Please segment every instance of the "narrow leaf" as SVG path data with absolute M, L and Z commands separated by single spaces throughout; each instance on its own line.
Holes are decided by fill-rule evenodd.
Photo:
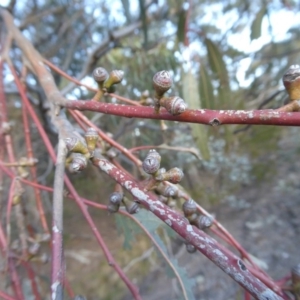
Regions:
M 143 0 L 139 0 L 140 10 L 140 18 L 142 22 L 142 26 L 144 35 L 144 47 L 147 48 L 148 38 L 148 29 L 146 15 L 145 1 Z
M 200 82 L 199 86 L 201 103 L 202 108 L 211 109 L 216 109 L 215 98 L 213 90 L 212 80 L 206 70 L 205 66 L 201 63 L 200 72 Z
M 183 97 L 187 104 L 190 109 L 197 109 L 201 108 L 201 103 L 199 95 L 198 83 L 197 80 L 190 70 L 187 72 L 182 71 L 183 93 Z M 195 143 L 200 151 L 201 155 L 202 155 L 203 159 L 208 160 L 210 156 L 208 145 L 208 138 L 207 129 L 204 125 L 194 124 L 190 124 L 190 125 Z
M 208 58 L 211 69 L 215 73 L 216 78 L 219 82 L 218 93 L 218 102 L 215 108 L 217 109 L 234 108 L 229 105 L 231 91 L 230 89 L 228 73 L 225 62 L 223 59 L 223 56 L 216 45 L 210 39 L 206 38 L 205 42 L 207 49 Z
M 169 257 L 170 262 L 171 261 L 173 268 L 174 269 L 169 271 L 172 271 L 167 274 L 172 275 L 174 275 L 171 277 L 175 277 L 174 271 L 175 272 L 177 273 L 177 277 L 182 283 L 184 299 L 188 300 L 192 300 L 195 299 L 192 289 L 195 285 L 196 283 L 194 279 L 193 278 L 189 278 L 186 272 L 185 268 L 178 266 L 178 262 L 175 258 Z M 157 234 L 156 235 L 152 235 L 159 246 L 166 254 L 168 253 L 166 248 L 163 242 Z
M 255 17 L 251 26 L 251 34 L 250 36 L 251 40 L 258 39 L 261 35 L 261 29 L 262 21 L 267 11 L 266 6 L 263 6 L 258 12 Z
M 167 225 L 150 212 L 142 209 L 139 213 L 134 216 L 152 235 L 152 239 L 156 242 L 156 246 L 158 247 L 159 252 L 166 261 L 168 265 L 166 269 L 167 273 L 171 278 L 176 277 L 179 281 L 182 289 L 183 295 L 185 300 L 195 299 L 191 288 L 195 285 L 195 280 L 188 277 L 185 269 L 179 266 L 177 260 L 169 256 L 166 247 L 160 237 L 155 230 L 162 227 L 166 229 L 169 228 Z
M 223 57 L 216 44 L 209 39 L 207 37 L 205 40 L 205 46 L 206 44 L 208 58 L 211 69 L 215 74 L 220 81 L 222 85 L 224 84 L 228 84 L 229 80 L 228 79 L 228 74 L 225 62 L 224 63 Z
M 140 210 L 138 214 L 135 215 L 135 218 L 147 228 L 147 230 L 151 232 L 152 233 L 159 227 L 164 226 L 168 226 L 153 214 L 143 209 L 144 210 Z
M 182 9 L 179 13 L 178 19 L 177 30 L 177 37 L 178 41 L 183 43 L 185 38 L 185 30 L 186 14 L 186 10 Z
M 131 249 L 131 243 L 135 241 L 135 235 L 139 233 L 141 233 L 141 231 L 140 227 L 129 219 L 119 214 L 115 214 L 115 220 L 118 232 L 118 233 L 123 235 L 124 237 L 123 249 L 127 250 Z

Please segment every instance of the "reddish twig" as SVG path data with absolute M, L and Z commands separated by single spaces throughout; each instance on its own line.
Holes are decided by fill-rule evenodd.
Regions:
M 4 300 L 17 300 L 15 298 L 11 296 L 0 290 L 0 297 Z
M 91 228 L 96 238 L 105 254 L 106 257 L 110 265 L 112 265 L 131 292 L 135 299 L 141 299 L 138 291 L 134 284 L 132 283 L 117 264 L 111 254 L 104 242 L 101 236 L 89 214 L 85 206 L 80 199 L 75 189 L 67 177 L 65 175 L 64 180 L 66 185 L 72 195 L 73 195 L 83 214 Z M 49 139 L 42 126 L 39 120 L 31 106 L 25 94 L 23 99 L 26 106 L 31 117 L 36 125 L 38 130 L 49 153 L 52 160 L 55 161 L 56 159 L 55 153 Z M 10 66 L 20 93 L 23 91 L 20 89 L 19 88 L 22 85 L 16 75 L 14 68 Z
M 130 118 L 141 118 L 148 119 L 165 120 L 183 122 L 203 124 L 214 126 L 229 124 L 242 124 L 265 125 L 290 126 L 300 126 L 300 112 L 283 112 L 276 110 L 255 110 L 251 111 L 241 110 L 209 110 L 205 109 L 187 110 L 179 115 L 177 116 L 173 116 L 164 109 L 161 109 L 159 113 L 156 113 L 153 107 L 135 106 L 122 105 L 92 101 L 74 100 L 67 100 L 60 103 L 67 108 L 84 111 L 84 110 L 93 111 Z
M 27 271 L 28 275 L 28 276 L 30 279 L 32 291 L 32 293 L 35 298 L 35 300 L 41 300 L 41 298 L 35 278 L 35 273 L 32 267 L 28 262 L 24 261 L 22 261 L 22 263 L 25 267 Z
M 9 257 L 8 260 L 8 267 L 9 269 L 12 282 L 12 284 L 17 300 L 24 300 L 24 296 L 22 290 L 20 279 L 17 273 L 13 259 Z
M 31 140 L 30 132 L 30 128 L 27 111 L 26 104 L 22 105 L 22 113 L 23 125 L 25 140 L 27 153 L 27 157 L 30 159 L 34 158 Z M 49 233 L 49 230 L 47 222 L 45 216 L 44 208 L 43 207 L 41 197 L 39 190 L 40 189 L 34 189 L 35 198 L 37 207 L 39 214 L 40 220 L 44 230 L 47 233 Z M 35 182 L 37 181 L 36 169 L 35 165 L 30 168 L 31 180 Z M 23 97 L 26 91 L 25 92 L 25 87 L 23 84 L 23 88 L 24 90 L 20 95 L 23 103 Z
M 253 296 L 259 299 L 283 299 L 280 295 L 273 292 L 254 276 L 249 271 L 240 259 L 233 254 L 229 253 L 228 250 L 202 231 L 191 225 L 180 215 L 156 199 L 151 193 L 147 192 L 144 188 L 125 173 L 115 167 L 115 166 L 105 159 L 95 157 L 93 160 L 94 165 L 107 174 L 126 189 L 129 193 L 130 192 L 137 201 L 153 213 L 187 241 L 192 244 L 202 253 L 213 262 L 227 274 L 230 276 Z
M 280 289 L 278 288 L 277 284 L 273 282 L 274 281 L 268 278 L 270 277 L 264 277 L 262 273 L 250 266 L 248 266 L 249 269 L 253 275 L 259 279 L 270 288 L 279 293 Z M 21 179 L 22 182 L 29 185 L 49 192 L 53 192 L 53 188 L 49 187 L 48 187 L 34 183 L 25 179 Z M 83 198 L 80 198 L 85 204 L 102 209 L 108 209 L 105 205 L 97 203 L 94 202 Z M 0 168 L 7 174 L 12 178 L 13 178 L 13 174 L 6 168 L 2 165 L 0 165 Z M 128 216 L 128 213 L 124 211 L 120 211 L 120 213 L 125 215 Z M 225 249 L 223 250 L 225 251 L 230 254 L 229 250 Z M 73 199 L 75 198 L 71 195 L 67 196 Z M 132 180 L 132 177 L 130 177 L 130 180 Z M 226 241 L 226 236 L 225 239 Z
M 53 199 L 52 212 L 52 260 L 51 285 L 52 299 L 59 300 L 63 300 L 64 265 L 63 267 L 63 236 L 62 238 L 63 230 L 63 197 L 64 181 L 65 161 L 67 152 L 66 147 L 64 142 L 60 135 L 59 139 L 56 164 L 54 183 Z

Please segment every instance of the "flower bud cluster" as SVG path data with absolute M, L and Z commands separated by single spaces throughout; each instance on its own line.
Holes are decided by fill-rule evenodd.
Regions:
M 96 148 L 99 137 L 97 132 L 93 127 L 88 128 L 84 136 L 84 141 L 82 138 L 75 136 L 65 138 L 65 143 L 70 155 L 67 159 L 66 163 L 70 172 L 75 173 L 79 172 L 86 168 L 87 164 L 88 164 L 88 160 L 94 156 L 94 152 Z
M 121 187 L 119 186 L 118 185 L 116 191 L 112 193 L 109 197 L 109 203 L 107 206 L 107 210 L 111 213 L 117 213 L 120 207 L 122 203 L 128 213 L 133 214 L 137 213 L 139 210 L 139 206 L 137 202 L 131 201 L 128 198 L 124 197 L 124 195 Z
M 107 70 L 101 67 L 97 67 L 93 72 L 93 77 L 96 82 L 97 82 L 99 89 L 106 93 L 108 93 L 112 91 L 113 84 L 114 85 L 119 83 L 123 80 L 124 74 L 125 73 L 121 70 L 114 70 L 109 73 L 111 74 L 108 74 Z
M 174 198 L 178 197 L 179 190 L 176 186 L 171 184 L 176 184 L 180 182 L 184 175 L 181 169 L 174 167 L 167 171 L 165 168 L 160 168 L 161 157 L 156 150 L 152 149 L 148 153 L 142 164 L 142 167 L 144 171 L 152 176 L 152 182 L 154 182 L 155 191 L 159 194 L 159 200 L 167 205 L 172 207 L 176 205 Z
M 186 102 L 181 98 L 177 96 L 168 97 L 164 97 L 164 94 L 171 88 L 173 81 L 169 72 L 164 70 L 159 72 L 158 72 L 154 75 L 153 80 L 153 85 L 155 92 L 155 100 L 156 98 L 155 108 L 158 113 L 161 106 L 165 108 L 170 114 L 174 115 L 178 115 L 182 113 L 186 110 L 187 106 Z
M 193 199 L 189 199 L 183 203 L 182 208 L 184 215 L 188 220 L 191 225 L 193 225 L 202 230 L 206 229 L 212 226 L 213 222 L 213 220 L 211 217 L 203 215 L 198 213 L 197 206 L 194 200 Z

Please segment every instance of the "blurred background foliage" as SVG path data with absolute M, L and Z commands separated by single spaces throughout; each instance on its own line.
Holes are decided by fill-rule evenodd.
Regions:
M 156 71 L 165 69 L 172 72 L 175 84 L 170 93 L 184 98 L 191 108 L 224 109 L 251 109 L 274 108 L 281 106 L 287 99 L 281 83 L 281 77 L 288 66 L 299 61 L 299 22 L 295 22 L 300 4 L 296 1 L 249 1 L 243 0 L 229 1 L 211 1 L 195 0 L 190 2 L 182 1 L 139 1 L 11 1 L 8 6 L 23 33 L 45 57 L 71 75 L 86 83 L 96 86 L 91 77 L 92 70 L 99 65 L 109 69 L 121 69 L 125 71 L 125 79 L 115 92 L 129 98 L 139 100 L 142 92 L 148 89 L 152 95 L 152 78 Z M 204 176 L 211 179 L 212 190 L 221 192 L 214 196 L 219 199 L 233 188 L 250 182 L 267 174 L 267 167 L 275 156 L 265 155 L 269 151 L 276 149 L 276 144 L 285 130 L 275 127 L 260 126 L 252 127 L 236 126 L 212 128 L 203 125 L 169 124 L 167 131 L 161 131 L 158 121 L 144 120 L 129 120 L 111 116 L 101 116 L 90 113 L 87 115 L 103 129 L 112 133 L 119 142 L 130 148 L 142 145 L 157 145 L 164 144 L 198 149 L 203 161 L 187 153 L 162 151 L 164 158 L 163 162 L 167 166 L 174 162 L 174 155 L 179 166 L 183 168 L 187 176 L 192 194 L 203 201 L 207 200 L 207 183 L 199 184 Z M 77 87 L 58 74 L 54 74 L 57 83 L 64 94 L 71 98 L 88 99 L 93 96 L 86 89 Z M 43 99 L 42 93 L 36 86 L 36 79 L 31 77 L 28 84 L 31 89 L 33 98 Z M 184 52 L 188 47 L 190 58 L 190 71 L 184 70 L 185 59 Z M 16 48 L 13 54 L 14 63 L 19 66 L 23 56 Z M 285 34 L 278 34 L 278 21 L 282 22 L 286 30 Z M 265 157 L 262 166 L 261 156 Z M 237 175 L 227 176 L 229 172 Z
M 116 93 L 138 101 L 146 89 L 153 95 L 152 78 L 156 72 L 164 69 L 173 73 L 174 85 L 169 94 L 178 95 L 185 99 L 190 108 L 223 109 L 266 109 L 279 107 L 288 100 L 280 79 L 289 65 L 300 62 L 299 2 L 291 0 L 264 1 L 234 0 L 213 1 L 199 0 L 188 1 L 172 0 L 112 0 L 106 1 L 76 0 L 37 0 L 17 1 L 11 0 L 7 5 L 20 29 L 43 56 L 69 74 L 88 84 L 96 86 L 91 77 L 92 70 L 99 65 L 109 70 L 120 69 L 125 72 L 125 79 L 116 89 Z M 120 143 L 129 148 L 145 145 L 164 145 L 196 149 L 200 157 L 187 152 L 160 150 L 163 167 L 181 167 L 186 175 L 183 185 L 198 202 L 206 206 L 225 200 L 246 185 L 258 183 L 267 176 L 271 179 L 274 163 L 278 159 L 277 146 L 284 135 L 288 135 L 290 129 L 268 126 L 229 126 L 212 127 L 167 122 L 168 128 L 162 132 L 159 121 L 139 119 L 135 120 L 93 113 L 86 114 L 98 126 L 111 134 Z M 28 93 L 51 133 L 51 127 L 45 116 L 48 107 L 44 102 L 45 98 L 33 75 L 27 78 Z M 76 86 L 58 74 L 53 72 L 57 85 L 68 98 L 90 99 L 93 95 L 84 88 Z M 20 69 L 24 57 L 16 46 L 10 55 L 16 67 Z M 6 90 L 9 98 L 16 94 L 14 83 L 7 74 Z M 188 71 L 184 68 L 186 48 L 190 51 L 190 67 Z M 278 34 L 278 21 L 287 32 Z M 120 155 L 120 160 L 130 168 L 130 162 Z M 20 108 L 14 96 L 13 109 Z M 140 151 L 140 157 L 144 158 L 147 151 Z M 106 96 L 105 101 L 118 101 Z M 82 180 L 78 179 L 79 192 Z M 87 185 L 83 182 L 83 190 Z

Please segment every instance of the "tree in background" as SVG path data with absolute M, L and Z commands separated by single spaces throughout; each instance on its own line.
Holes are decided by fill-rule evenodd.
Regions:
M 281 84 L 281 78 L 288 67 L 298 61 L 298 27 L 291 27 L 285 40 L 279 40 L 273 35 L 271 19 L 276 15 L 297 11 L 296 3 L 277 2 L 273 3 L 237 1 L 210 2 L 146 1 L 52 2 L 12 2 L 1 10 L 1 70 L 3 86 L 1 109 L 1 162 L 3 189 L 0 206 L 2 217 L 1 246 L 6 274 L 10 274 L 11 286 L 17 300 L 33 294 L 37 298 L 50 290 L 42 277 L 46 276 L 52 288 L 52 295 L 61 293 L 63 283 L 73 297 L 72 282 L 64 281 L 62 247 L 62 198 L 68 196 L 74 199 L 104 252 L 107 260 L 136 299 L 140 297 L 137 289 L 115 261 L 100 232 L 115 227 L 113 219 L 125 235 L 124 245 L 129 247 L 132 240 L 142 228 L 168 263 L 182 290 L 177 296 L 192 299 L 192 281 L 171 255 L 170 229 L 157 218 L 143 210 L 133 217 L 129 214 L 137 210 L 136 201 L 152 211 L 151 202 L 156 203 L 158 194 L 167 205 L 163 209 L 177 222 L 182 205 L 191 205 L 182 212 L 193 226 L 203 229 L 197 222 L 200 216 L 211 225 L 211 216 L 202 208 L 230 198 L 245 186 L 270 178 L 273 163 L 280 157 L 275 149 L 284 136 L 292 134 L 289 128 L 281 130 L 276 126 L 251 126 L 251 124 L 286 125 L 299 125 L 297 114 L 292 116 L 283 112 L 279 120 L 277 114 L 255 111 L 251 113 L 226 111 L 231 110 L 275 109 L 286 104 L 288 98 Z M 279 297 L 291 297 L 291 293 L 283 291 L 290 277 L 278 283 L 270 279 L 247 253 L 218 222 L 214 221 L 211 231 L 226 242 L 235 247 L 241 256 L 239 261 L 217 242 L 211 250 L 228 256 L 229 263 L 225 264 L 212 254 L 204 253 L 225 271 L 230 266 L 249 273 L 246 284 L 237 279 L 233 271 L 226 271 L 247 290 L 245 297 L 261 295 L 264 287 L 254 283 L 256 277 Z M 122 201 L 127 210 L 120 210 L 128 219 L 117 214 L 115 218 L 109 217 L 97 227 L 86 205 L 105 209 L 108 197 L 113 207 L 107 207 L 111 212 L 120 206 L 113 201 Z M 196 242 L 208 237 L 200 229 L 191 241 L 190 224 L 183 230 L 161 216 L 165 223 L 181 235 L 180 245 L 185 243 L 189 252 L 201 247 Z M 260 39 L 264 22 L 268 23 L 269 41 L 255 53 L 247 52 L 243 45 L 234 45 L 231 41 L 237 36 L 243 41 Z M 37 264 L 49 254 L 49 250 L 41 251 L 41 245 L 49 239 L 51 217 L 52 223 L 52 277 L 46 267 L 39 273 Z M 121 84 L 113 85 L 99 81 L 96 85 L 92 75 L 94 70 L 117 70 L 109 76 L 120 76 Z M 173 81 L 171 89 L 165 97 L 152 87 L 154 73 L 166 80 L 172 75 Z M 167 169 L 182 168 L 185 178 L 179 190 L 165 181 L 177 184 L 180 180 L 158 173 L 161 164 Z M 78 150 L 77 142 L 86 143 L 95 132 L 98 140 L 99 156 L 93 154 L 94 149 L 85 148 Z M 101 289 L 101 297 L 122 297 L 125 288 L 120 281 L 116 290 Z M 115 186 L 91 167 L 88 160 L 120 183 Z M 160 261 L 150 250 L 148 240 L 142 243 L 137 251 Z M 67 174 L 72 179 L 65 178 L 66 190 L 63 195 L 64 160 L 70 172 L 83 171 L 78 175 Z M 246 86 L 237 75 L 246 64 Z M 54 181 L 53 205 L 42 190 L 50 191 Z M 159 167 L 154 172 L 147 170 L 147 163 L 158 162 Z M 80 213 L 72 208 L 64 222 Z M 24 277 L 28 278 L 31 285 L 26 294 Z M 135 272 L 132 276 L 147 276 L 145 271 Z M 33 185 L 34 189 L 25 188 L 26 179 Z M 127 263 L 133 258 L 119 254 Z M 191 109 L 181 113 L 175 110 L 187 107 Z M 91 198 L 99 203 L 83 199 L 79 195 Z M 255 285 L 256 292 L 247 287 L 250 283 Z M 98 278 L 97 285 L 103 283 L 106 278 Z M 234 205 L 249 205 L 237 200 Z M 185 101 L 182 107 L 178 103 L 182 97 Z M 147 191 L 147 202 L 141 193 Z M 75 109 L 87 110 L 84 115 Z M 136 185 L 128 184 L 134 177 Z M 89 291 L 74 290 L 88 295 Z M 181 178 L 180 171 L 176 170 L 175 175 Z M 294 294 L 300 291 L 292 285 Z M 172 187 L 171 194 L 164 189 Z M 69 151 L 67 158 L 65 143 Z M 218 126 L 227 123 L 232 126 Z M 131 105 L 122 107 L 120 103 Z

